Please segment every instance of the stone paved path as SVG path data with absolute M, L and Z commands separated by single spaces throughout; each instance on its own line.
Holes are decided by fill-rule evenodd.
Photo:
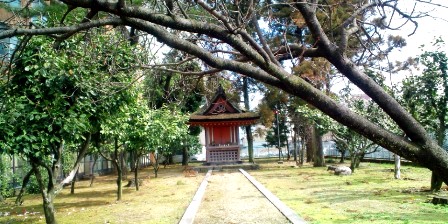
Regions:
M 194 219 L 194 223 L 200 224 L 205 223 L 219 224 L 246 223 L 290 223 L 270 201 L 259 191 L 250 182 L 245 176 L 236 170 L 231 172 L 215 172 L 210 176 L 208 185 L 198 211 Z

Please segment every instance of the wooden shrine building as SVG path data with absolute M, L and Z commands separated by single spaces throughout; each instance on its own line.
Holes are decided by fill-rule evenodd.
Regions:
M 260 117 L 257 113 L 242 111 L 230 103 L 227 99 L 222 86 L 219 86 L 217 91 L 209 106 L 204 106 L 202 110 L 191 115 L 188 123 L 193 126 L 203 126 L 205 133 L 206 163 L 216 163 L 239 162 L 240 160 L 239 127 L 253 124 L 257 122 Z

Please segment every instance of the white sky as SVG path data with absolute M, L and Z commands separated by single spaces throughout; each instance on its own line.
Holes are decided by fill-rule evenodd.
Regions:
M 448 0 L 422 0 L 433 4 L 418 2 L 414 0 L 403 0 L 399 2 L 401 9 L 407 9 L 403 7 L 406 7 L 411 11 L 415 3 L 417 3 L 416 7 L 416 11 L 421 12 L 427 12 L 430 16 L 417 19 L 418 27 L 413 35 L 409 36 L 414 30 L 415 26 L 411 23 L 408 23 L 398 31 L 387 31 L 394 35 L 400 35 L 406 39 L 407 46 L 406 46 L 401 49 L 394 50 L 389 56 L 389 60 L 393 63 L 396 61 L 404 61 L 410 57 L 414 58 L 426 51 L 436 50 L 431 44 L 437 37 L 441 37 L 447 44 L 441 50 L 448 52 L 448 26 Z M 395 84 L 400 83 L 402 79 L 411 73 L 408 71 L 404 71 L 396 74 L 386 75 L 386 84 L 390 84 L 389 76 L 392 78 L 392 83 Z M 337 80 L 333 87 L 332 91 L 337 92 L 345 86 L 341 80 Z M 350 86 L 354 89 L 352 93 L 363 93 L 352 85 Z M 421 72 L 413 70 L 414 73 Z M 401 22 L 397 18 L 397 23 Z
M 432 0 L 434 4 L 442 5 L 445 7 L 438 7 L 434 5 L 419 3 L 417 5 L 417 9 L 424 12 L 428 12 L 430 16 L 423 18 L 417 20 L 418 24 L 418 27 L 415 33 L 411 36 L 407 37 L 407 35 L 411 34 L 414 27 L 412 24 L 408 24 L 404 29 L 398 32 L 400 34 L 405 37 L 406 37 L 407 45 L 405 48 L 397 52 L 393 55 L 398 59 L 401 58 L 405 59 L 409 57 L 414 57 L 424 52 L 424 50 L 431 50 L 435 49 L 431 47 L 431 43 L 435 40 L 436 37 L 442 37 L 448 43 L 448 30 L 446 29 L 448 26 L 448 0 Z M 410 1 L 406 0 L 409 6 L 413 6 L 414 1 Z M 445 46 L 445 51 L 448 51 L 448 46 Z M 424 44 L 425 48 L 419 48 Z M 424 0 L 427 1 L 431 1 L 431 0 Z

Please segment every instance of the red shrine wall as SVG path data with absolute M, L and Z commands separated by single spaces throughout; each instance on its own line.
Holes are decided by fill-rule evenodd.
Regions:
M 231 141 L 231 131 L 230 127 L 226 126 L 221 126 L 223 127 L 214 127 L 213 130 L 213 137 L 215 144 L 222 144 L 220 145 L 229 144 Z
M 238 127 L 232 126 L 212 126 L 210 127 L 206 127 L 206 144 L 208 145 L 215 146 L 234 145 L 238 145 L 239 141 L 238 140 Z

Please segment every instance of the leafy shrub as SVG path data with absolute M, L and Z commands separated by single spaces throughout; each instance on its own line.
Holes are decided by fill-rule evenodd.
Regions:
M 1 155 L 0 158 L 0 174 L 1 172 L 0 179 L 0 199 L 12 196 L 13 190 L 13 186 L 11 185 L 12 181 L 12 176 L 11 167 L 8 165 L 12 163 L 11 162 L 9 157 L 5 155 Z

